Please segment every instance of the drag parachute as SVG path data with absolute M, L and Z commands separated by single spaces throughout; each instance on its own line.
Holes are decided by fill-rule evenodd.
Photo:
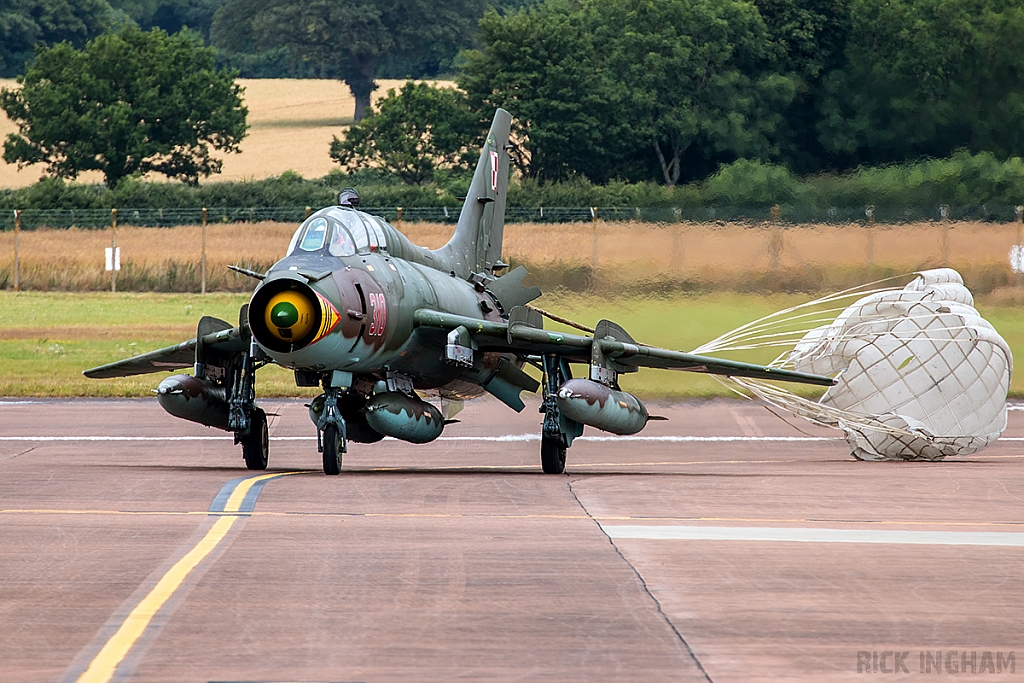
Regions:
M 770 347 L 788 348 L 771 366 L 834 376 L 838 382 L 815 401 L 765 381 L 726 377 L 723 381 L 739 393 L 762 400 L 814 422 L 843 430 L 854 457 L 864 460 L 940 460 L 947 456 L 973 454 L 995 441 L 1006 427 L 1006 398 L 1013 367 L 1009 346 L 973 306 L 973 297 L 956 271 L 946 268 L 920 272 L 906 287 L 850 290 L 774 314 L 729 333 L 697 349 L 695 353 Z M 835 305 L 856 298 L 849 306 Z

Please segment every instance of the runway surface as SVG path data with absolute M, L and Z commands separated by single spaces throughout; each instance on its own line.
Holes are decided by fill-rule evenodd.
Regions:
M 566 475 L 541 475 L 536 404 L 519 415 L 489 399 L 471 403 L 439 441 L 420 447 L 389 440 L 372 446 L 353 445 L 339 477 L 322 475 L 312 426 L 300 401 L 272 401 L 270 470 L 248 473 L 230 436 L 166 416 L 154 400 L 0 401 L 0 681 L 555 681 L 827 681 L 863 679 L 866 669 L 924 679 L 956 669 L 956 680 L 1021 680 L 1024 668 L 1024 410 L 1012 411 L 1006 438 L 978 455 L 937 463 L 867 463 L 853 461 L 837 432 L 786 423 L 755 404 L 729 401 L 653 406 L 670 420 L 652 423 L 639 438 L 581 438 L 570 451 Z

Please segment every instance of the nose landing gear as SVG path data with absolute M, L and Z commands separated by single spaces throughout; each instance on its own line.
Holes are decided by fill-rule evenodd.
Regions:
M 347 437 L 345 420 L 338 409 L 338 399 L 343 389 L 336 387 L 325 387 L 325 393 L 323 407 L 317 420 L 318 438 L 318 449 L 323 455 L 323 470 L 326 475 L 340 475 L 343 454 L 347 451 Z

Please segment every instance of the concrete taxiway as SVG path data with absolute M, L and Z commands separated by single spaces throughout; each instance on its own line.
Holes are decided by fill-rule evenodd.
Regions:
M 267 473 L 246 472 L 230 436 L 171 418 L 152 400 L 0 401 L 0 680 L 5 681 L 623 681 L 809 681 L 862 679 L 866 669 L 930 679 L 935 660 L 957 668 L 956 680 L 1020 680 L 1024 667 L 1024 411 L 1011 411 L 1007 437 L 980 454 L 939 463 L 865 463 L 853 461 L 837 433 L 779 419 L 756 404 L 728 401 L 654 406 L 669 422 L 652 422 L 639 438 L 611 438 L 591 431 L 570 450 L 566 475 L 541 475 L 536 405 L 518 415 L 490 400 L 471 403 L 440 440 L 422 447 L 394 441 L 352 446 L 339 477 L 323 476 L 307 411 L 299 401 L 271 401 L 271 462 Z

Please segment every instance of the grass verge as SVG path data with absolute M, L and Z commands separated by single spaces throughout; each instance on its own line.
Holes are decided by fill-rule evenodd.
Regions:
M 15 397 L 146 397 L 164 375 L 156 374 L 109 380 L 89 380 L 80 373 L 85 369 L 192 338 L 201 315 L 213 315 L 233 322 L 247 294 L 206 294 L 0 292 L 0 395 Z M 602 318 L 614 319 L 641 342 L 686 351 L 750 320 L 808 299 L 806 295 L 782 295 L 760 296 L 731 293 L 698 295 L 672 294 L 660 297 L 607 298 L 588 294 L 560 293 L 545 296 L 536 303 L 549 311 L 591 325 Z M 643 370 L 620 378 L 624 389 L 650 399 L 677 399 L 731 395 L 712 378 L 682 372 Z M 978 308 L 1005 338 L 1018 358 L 1024 353 L 1024 320 L 1019 305 L 982 301 Z M 257 393 L 265 397 L 312 396 L 317 390 L 295 388 L 291 373 L 273 365 L 260 371 Z M 1024 382 L 1018 373 L 1011 385 L 1011 395 L 1024 398 Z M 738 358 L 755 362 L 768 362 L 772 352 Z

